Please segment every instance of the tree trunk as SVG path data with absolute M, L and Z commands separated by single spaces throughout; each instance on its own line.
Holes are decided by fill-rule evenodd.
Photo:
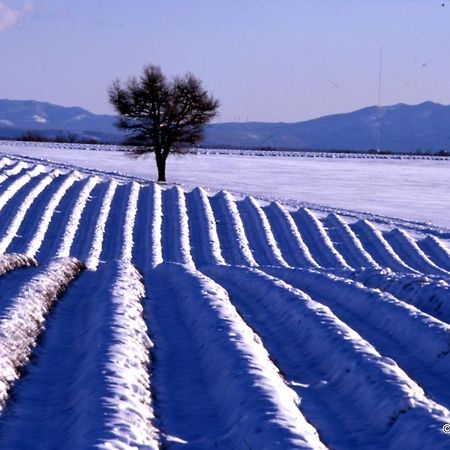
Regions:
M 165 172 L 166 164 L 166 158 L 163 157 L 165 156 L 158 156 L 157 155 L 156 160 L 158 175 L 158 182 L 165 182 L 166 180 Z

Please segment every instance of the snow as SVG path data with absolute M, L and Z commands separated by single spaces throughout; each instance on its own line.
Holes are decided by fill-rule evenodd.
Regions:
M 88 182 L 84 186 L 81 191 L 77 199 L 76 207 L 72 209 L 70 218 L 69 218 L 61 244 L 57 255 L 61 257 L 69 255 L 70 249 L 73 242 L 74 237 L 78 227 L 79 222 L 85 206 L 88 200 L 90 194 L 92 190 L 98 182 L 97 178 L 93 177 L 89 177 Z
M 379 215 L 377 199 L 361 204 L 362 214 L 282 196 L 280 203 L 268 200 L 278 194 L 269 173 L 275 168 L 286 167 L 285 192 L 302 191 L 293 174 L 296 169 L 307 182 L 317 175 L 303 172 L 302 163 L 320 173 L 337 203 L 346 194 L 340 183 L 359 179 L 353 172 L 364 161 L 366 177 L 372 168 L 377 177 L 390 165 L 400 184 L 423 175 L 421 200 L 430 196 L 446 160 L 271 157 L 224 155 L 193 155 L 171 159 L 170 173 L 180 176 L 182 185 L 147 183 L 147 167 L 114 151 L 71 149 L 55 147 L 10 145 L 12 153 L 0 159 L 0 447 L 5 448 L 88 448 L 152 449 L 161 448 L 275 449 L 370 448 L 445 449 L 450 439 L 440 429 L 450 421 L 450 397 L 448 387 L 450 372 L 450 234 L 444 227 L 448 218 L 438 214 L 433 226 L 418 222 L 407 202 L 394 214 L 404 216 L 397 220 Z M 238 170 L 241 162 L 247 171 L 235 190 L 255 189 L 257 196 L 220 190 L 228 181 L 221 170 Z M 406 191 L 390 187 L 393 203 Z M 35 156 L 17 157 L 12 154 L 27 150 Z M 60 160 L 52 164 L 36 157 Z M 82 156 L 88 169 L 78 167 Z M 380 180 L 366 179 L 373 187 Z M 210 163 L 210 173 L 200 173 Z
M 170 435 L 176 435 L 194 448 L 239 448 L 244 443 L 248 448 L 269 449 L 279 448 L 318 449 L 325 448 L 319 440 L 316 430 L 305 420 L 297 406 L 298 397 L 283 381 L 277 369 L 270 360 L 267 352 L 252 330 L 240 317 L 224 289 L 205 276 L 189 267 L 176 264 L 161 264 L 149 278 L 149 286 L 154 287 L 146 311 L 154 339 L 161 342 L 161 347 L 155 347 L 155 360 L 161 360 L 160 367 L 155 367 L 154 381 L 159 384 L 156 394 L 161 406 L 161 414 L 168 412 L 164 427 Z M 174 364 L 180 371 L 172 374 Z M 204 421 L 208 423 L 207 427 L 200 426 Z M 239 413 L 243 408 L 247 414 Z M 202 390 L 203 384 L 209 388 Z
M 86 116 L 87 118 L 87 114 L 80 114 L 76 115 L 69 120 L 78 121 L 79 121 L 85 118 Z
M 102 204 L 95 228 L 94 235 L 89 253 L 86 260 L 86 264 L 88 268 L 95 270 L 99 263 L 99 259 L 102 249 L 103 237 L 105 232 L 105 228 L 112 202 L 117 186 L 116 180 L 111 180 L 108 185 L 108 188 L 103 198 Z
M 43 345 L 38 347 L 39 357 L 28 365 L 29 375 L 20 380 L 17 391 L 18 395 L 10 404 L 0 423 L 2 448 L 34 448 L 37 442 L 43 448 L 60 448 L 73 449 L 86 448 L 157 449 L 157 431 L 149 425 L 153 419 L 148 368 L 151 343 L 147 335 L 141 300 L 145 292 L 141 277 L 129 263 L 110 262 L 99 267 L 98 272 L 84 271 L 76 282 L 56 304 L 48 319 Z M 37 276 L 54 284 L 55 272 L 49 277 L 45 272 Z M 30 303 L 37 287 L 35 283 L 24 288 L 30 287 L 28 295 Z M 18 342 L 26 342 L 17 337 L 18 328 L 14 335 Z M 32 305 L 38 306 L 39 296 Z M 36 329 L 34 336 L 41 330 Z
M 26 267 L 37 266 L 37 263 L 35 259 L 31 257 L 12 253 L 13 254 L 6 254 L 0 255 L 0 276 L 16 268 L 22 267 Z
M 23 200 L 18 208 L 15 216 L 4 235 L 0 241 L 0 253 L 4 253 L 7 248 L 15 236 L 22 222 L 29 207 L 34 201 L 52 182 L 57 177 L 61 174 L 59 170 L 55 170 L 50 173 L 41 179 L 37 185 L 33 188 Z
M 8 390 L 10 386 L 19 376 L 21 368 L 28 360 L 45 319 L 45 315 L 49 312 L 57 298 L 58 294 L 77 276 L 82 267 L 81 263 L 73 259 L 56 260 L 48 264 L 44 269 L 39 271 L 29 282 L 25 283 L 17 296 L 8 298 L 8 292 L 1 292 L 4 296 L 0 312 L 0 372 L 2 376 L 0 382 L 0 410 L 4 407 L 8 396 Z
M 80 179 L 79 173 L 73 172 L 66 177 L 64 181 L 60 186 L 55 194 L 47 204 L 43 215 L 40 219 L 39 225 L 33 239 L 29 244 L 27 249 L 26 254 L 35 256 L 37 252 L 42 244 L 45 234 L 59 204 L 69 188 L 78 180 Z
M 225 251 L 227 246 L 229 253 L 226 258 L 228 262 L 233 261 L 237 264 L 256 266 L 257 264 L 251 251 L 249 246 L 248 237 L 245 232 L 242 220 L 233 197 L 229 192 L 219 192 L 211 201 L 212 205 L 215 210 L 216 217 L 221 217 L 217 221 L 219 225 L 224 223 L 223 233 L 230 236 L 230 240 L 223 245 Z
M 128 261 L 132 261 L 132 252 L 134 244 L 133 239 L 133 230 L 135 225 L 135 221 L 137 212 L 137 202 L 138 204 L 140 185 L 137 183 L 133 182 L 131 187 L 125 220 L 124 229 L 124 241 L 122 249 L 122 255 L 121 259 Z
M 365 286 L 391 293 L 397 298 L 405 302 L 413 305 L 430 315 L 446 323 L 450 322 L 450 285 L 444 281 L 435 279 L 419 274 L 397 274 L 387 268 L 380 270 L 367 270 L 353 275 L 354 279 L 363 283 Z
M 365 212 L 415 221 L 428 222 L 438 226 L 450 228 L 450 216 L 448 212 L 448 199 L 450 195 L 450 159 L 378 157 L 365 158 L 345 157 L 284 157 L 278 156 L 264 157 L 229 154 L 174 155 L 169 157 L 167 170 L 169 181 L 180 183 L 188 187 L 202 186 L 212 191 L 226 190 L 243 193 L 294 204 L 304 203 Z M 129 158 L 122 152 L 101 150 L 69 149 L 39 145 L 24 146 L 5 142 L 0 147 L 4 152 L 27 155 L 82 167 L 127 174 L 151 180 L 156 180 L 155 164 L 151 157 L 138 160 Z
M 44 117 L 39 115 L 33 115 L 33 120 L 38 123 L 46 123 L 47 121 L 48 120 Z
M 187 210 L 189 215 L 188 222 L 191 237 L 193 242 L 192 247 L 192 253 L 201 254 L 207 259 L 209 264 L 226 264 L 221 254 L 219 237 L 215 225 L 215 219 L 213 211 L 206 192 L 203 188 L 196 188 L 186 196 L 186 201 L 188 206 Z M 207 236 L 209 243 L 209 247 L 212 251 L 207 253 L 205 246 L 201 245 L 201 241 L 195 243 L 194 238 L 199 235 Z M 196 228 L 201 229 L 200 233 L 196 233 Z
M 403 372 L 394 361 L 381 356 L 370 343 L 339 319 L 330 309 L 315 301 L 316 289 L 326 292 L 327 299 L 341 293 L 339 283 L 330 287 L 322 282 L 327 278 L 316 276 L 317 283 L 311 281 L 312 288 L 288 269 L 268 270 L 302 288 L 298 290 L 277 278 L 273 278 L 256 269 L 215 266 L 208 269 L 204 272 L 227 289 L 245 320 L 258 332 L 289 383 L 295 386 L 302 399 L 303 410 L 321 424 L 320 430 L 324 439 L 334 448 L 367 448 L 372 446 L 375 439 L 381 448 L 386 448 L 390 433 L 395 433 L 395 427 L 404 425 L 396 423 L 395 418 L 403 413 L 411 414 L 413 420 L 420 418 L 414 436 L 410 435 L 411 442 L 424 442 L 434 434 L 439 437 L 438 424 L 450 420 L 450 412 L 426 397 L 422 389 Z M 429 421 L 436 420 L 434 433 L 428 433 L 423 425 Z M 314 292 L 310 296 L 303 294 L 306 285 L 308 292 Z M 358 417 L 357 421 L 351 418 L 353 413 Z M 434 411 L 432 419 L 428 415 L 430 411 Z M 367 426 L 367 433 L 359 432 Z M 303 356 L 296 359 L 295 354 Z

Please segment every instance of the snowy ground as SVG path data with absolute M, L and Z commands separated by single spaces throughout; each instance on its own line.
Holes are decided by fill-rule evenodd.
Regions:
M 442 429 L 450 422 L 450 241 L 448 232 L 423 225 L 331 212 L 323 208 L 286 208 L 275 202 L 261 202 L 250 196 L 235 196 L 222 190 L 211 196 L 202 188 L 187 189 L 147 183 L 18 158 L 0 156 L 0 449 L 52 448 L 227 449 L 448 449 L 450 438 Z M 119 169 L 122 155 L 97 153 L 96 167 L 106 164 L 107 171 Z
M 202 186 L 212 191 L 224 190 L 293 203 L 307 203 L 365 212 L 433 224 L 440 227 L 450 228 L 450 216 L 448 209 L 450 194 L 450 159 L 414 158 L 365 158 L 269 157 L 246 156 L 215 154 L 203 155 L 170 156 L 168 162 L 168 180 L 190 187 Z M 0 151 L 15 154 L 21 154 L 84 167 L 129 174 L 151 180 L 156 178 L 153 158 L 134 160 L 120 152 L 108 151 L 93 151 L 52 147 L 31 146 L 3 143 L 0 147 Z

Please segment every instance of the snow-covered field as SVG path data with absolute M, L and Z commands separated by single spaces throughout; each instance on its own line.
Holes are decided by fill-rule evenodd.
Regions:
M 209 155 L 194 160 L 195 172 L 180 180 L 186 187 L 151 184 L 121 176 L 102 174 L 99 170 L 127 172 L 130 167 L 114 152 L 91 152 L 87 161 L 86 149 L 68 154 L 37 154 L 32 156 L 58 160 L 61 164 L 37 163 L 30 158 L 0 156 L 0 449 L 160 448 L 231 449 L 432 449 L 449 449 L 450 437 L 441 430 L 450 420 L 450 234 L 446 230 L 402 220 L 396 222 L 369 214 L 337 213 L 321 207 L 293 207 L 221 191 L 217 181 L 237 156 L 213 157 L 215 172 L 198 179 Z M 417 179 L 427 190 L 441 169 L 434 166 L 415 167 Z M 238 191 L 250 190 L 253 175 L 260 188 L 266 175 L 242 172 Z M 134 165 L 132 175 L 147 177 L 151 162 Z M 448 226 L 447 215 L 436 213 L 435 225 Z M 361 209 L 379 214 L 375 199 Z M 219 192 L 210 194 L 202 188 L 189 188 L 197 182 Z M 98 170 L 72 170 L 67 163 Z M 177 159 L 173 158 L 169 173 L 176 174 Z M 10 146 L 7 152 L 24 153 L 23 148 Z M 303 188 L 291 180 L 290 193 Z M 271 186 L 265 197 L 281 195 Z M 316 202 L 315 198 L 303 197 L 289 200 Z M 418 221 L 398 210 L 394 215 Z M 270 159 L 270 169 L 280 163 Z M 442 175 L 440 182 L 449 189 Z
M 228 154 L 170 156 L 168 160 L 168 180 L 179 183 L 189 188 L 201 186 L 213 192 L 224 190 L 252 195 L 273 200 L 279 200 L 289 205 L 314 204 L 333 208 L 351 210 L 422 222 L 427 222 L 450 229 L 450 215 L 448 211 L 450 194 L 450 158 L 416 157 L 364 157 L 360 155 L 346 156 L 325 154 L 321 156 L 300 157 L 274 156 L 269 157 L 237 155 L 232 151 Z M 86 168 L 94 168 L 106 171 L 128 174 L 149 180 L 156 180 L 155 165 L 151 157 L 144 159 L 131 159 L 122 152 L 112 151 L 115 147 L 92 147 L 80 145 L 46 144 L 22 144 L 1 142 L 0 151 L 15 154 L 41 158 Z M 85 150 L 90 147 L 96 150 Z

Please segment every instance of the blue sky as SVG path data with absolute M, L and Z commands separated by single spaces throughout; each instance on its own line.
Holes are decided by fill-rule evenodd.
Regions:
M 349 111 L 378 103 L 379 48 L 383 46 L 382 85 L 382 104 L 415 103 L 431 100 L 450 105 L 450 1 L 438 0 L 157 0 L 31 0 L 0 0 L 0 98 L 43 100 L 69 106 L 78 105 L 98 113 L 112 113 L 106 92 L 113 79 L 137 75 L 147 63 L 157 64 L 169 75 L 183 74 L 189 70 L 202 79 L 206 88 L 219 98 L 222 104 L 218 120 L 298 121 L 329 114 Z

